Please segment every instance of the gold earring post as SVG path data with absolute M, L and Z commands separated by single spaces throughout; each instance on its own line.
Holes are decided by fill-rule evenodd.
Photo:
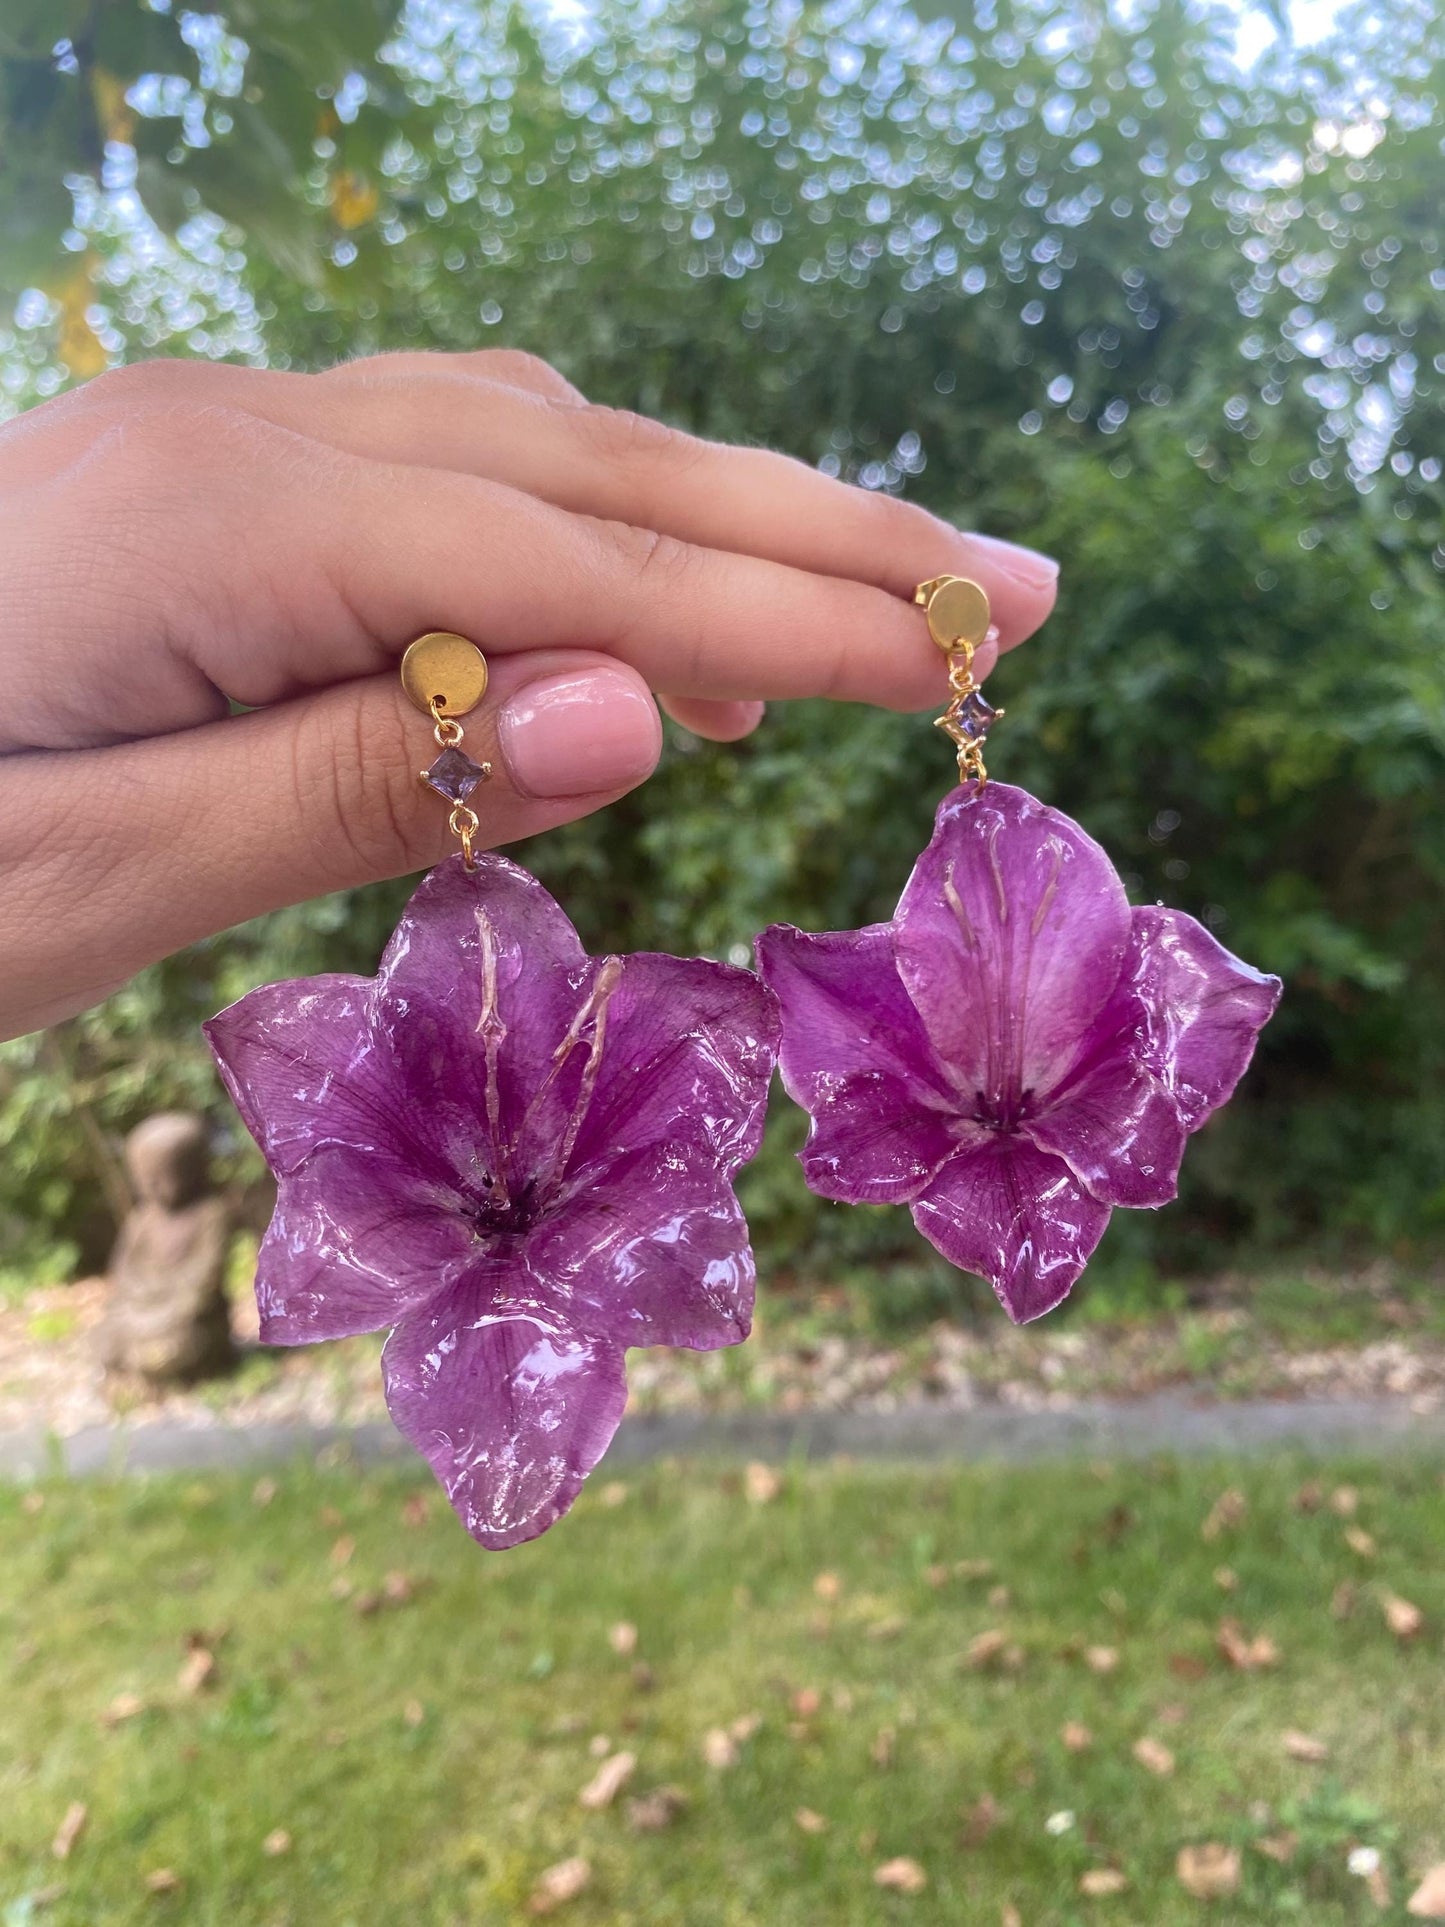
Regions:
M 983 755 L 984 740 L 991 725 L 1006 713 L 987 703 L 972 672 L 976 650 L 988 636 L 991 618 L 990 600 L 982 585 L 968 578 L 944 575 L 927 580 L 915 589 L 914 602 L 925 609 L 931 638 L 948 660 L 949 703 L 933 724 L 955 743 L 960 784 L 974 783 L 979 793 L 987 786 L 988 776 Z
M 401 658 L 400 673 L 403 689 L 414 706 L 430 717 L 440 753 L 429 768 L 419 773 L 419 780 L 452 805 L 448 821 L 450 832 L 459 839 L 464 867 L 469 873 L 475 869 L 474 840 L 481 821 L 468 802 L 471 793 L 492 776 L 491 764 L 475 762 L 461 747 L 464 732 L 458 717 L 470 713 L 481 701 L 488 685 L 488 668 L 484 654 L 466 638 L 451 632 L 430 632 L 414 640 Z

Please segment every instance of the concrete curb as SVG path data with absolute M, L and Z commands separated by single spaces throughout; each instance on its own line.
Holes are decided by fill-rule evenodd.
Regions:
M 1133 1458 L 1164 1454 L 1224 1456 L 1282 1450 L 1380 1455 L 1398 1452 L 1445 1453 L 1445 1410 L 1415 1412 L 1402 1403 L 1384 1400 L 1206 1402 L 1179 1394 L 1128 1402 L 1088 1401 L 1060 1409 L 1026 1410 L 991 1403 L 959 1408 L 923 1403 L 885 1412 L 682 1414 L 632 1418 L 624 1422 L 604 1462 L 612 1469 L 666 1456 L 770 1459 L 847 1457 L 923 1462 Z M 60 1440 L 37 1427 L 0 1433 L 0 1479 L 26 1482 L 52 1472 L 78 1477 L 231 1469 L 343 1453 L 365 1464 L 414 1459 L 410 1449 L 384 1420 L 349 1427 L 278 1421 L 244 1427 L 163 1421 L 92 1427 Z

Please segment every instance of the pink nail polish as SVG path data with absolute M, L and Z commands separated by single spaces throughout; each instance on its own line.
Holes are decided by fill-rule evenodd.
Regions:
M 536 798 L 568 797 L 632 787 L 651 773 L 661 748 L 661 723 L 654 703 L 633 678 L 618 670 L 599 668 L 546 678 L 526 685 L 507 701 L 498 716 L 498 741 L 509 773 L 518 791 Z
M 1056 583 L 1059 573 L 1059 564 L 1052 558 L 1031 549 L 974 531 L 966 531 L 965 539 L 999 570 L 1026 588 L 1037 590 L 1051 589 Z

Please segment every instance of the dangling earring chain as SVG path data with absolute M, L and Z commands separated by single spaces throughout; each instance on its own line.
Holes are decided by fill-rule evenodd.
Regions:
M 449 632 L 431 632 L 416 639 L 406 651 L 399 666 L 403 687 L 412 704 L 431 718 L 440 754 L 428 769 L 418 773 L 421 782 L 452 804 L 448 827 L 460 842 L 464 866 L 469 873 L 475 869 L 473 841 L 481 822 L 467 801 L 474 790 L 491 776 L 491 763 L 478 763 L 460 748 L 464 733 L 458 717 L 468 713 L 479 704 L 487 688 L 488 672 L 485 656 L 470 640 Z
M 952 697 L 934 725 L 956 744 L 959 784 L 974 783 L 980 793 L 989 782 L 983 755 L 984 741 L 992 725 L 1006 713 L 988 704 L 974 678 L 972 665 L 978 645 L 989 635 L 991 603 L 982 586 L 966 577 L 940 576 L 920 584 L 912 599 L 926 610 L 930 633 L 935 644 L 948 657 L 948 685 Z

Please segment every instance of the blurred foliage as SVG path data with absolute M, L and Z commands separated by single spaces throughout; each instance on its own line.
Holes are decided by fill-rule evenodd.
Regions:
M 1173 1258 L 1213 1262 L 1245 1241 L 1360 1238 L 1408 1246 L 1445 1221 L 1445 677 L 1439 667 L 1445 309 L 1437 94 L 1444 33 L 1428 0 L 1344 8 L 1330 43 L 1299 53 L 1282 34 L 1248 67 L 1235 58 L 1236 9 L 1196 6 L 881 6 L 599 1 L 578 12 L 420 0 L 395 16 L 377 1 L 240 0 L 224 13 L 31 0 L 0 25 L 0 283 L 18 292 L 0 347 L 0 392 L 18 408 L 107 362 L 161 351 L 305 368 L 389 347 L 527 346 L 592 394 L 716 436 L 759 440 L 1064 559 L 1058 616 L 995 680 L 1010 712 L 995 767 L 1081 818 L 1110 847 L 1137 900 L 1178 903 L 1290 986 L 1244 1094 L 1192 1152 L 1183 1207 L 1158 1219 L 1119 1213 L 1108 1248 L 1134 1266 L 1165 1236 Z M 805 703 L 774 713 L 753 743 L 721 752 L 679 735 L 647 792 L 525 851 L 593 943 L 739 956 L 769 919 L 827 928 L 888 914 L 950 771 L 924 723 Z M 207 1102 L 244 1159 L 197 1043 L 197 1018 L 260 978 L 372 964 L 403 893 L 394 885 L 284 913 L 160 966 L 100 1011 L 0 1054 L 0 1228 L 10 1248 L 98 1253 L 113 1135 L 158 1102 Z M 914 1247 L 906 1216 L 817 1205 L 786 1161 L 799 1125 L 783 1119 L 748 1181 L 755 1225 L 777 1269 L 872 1261 Z

